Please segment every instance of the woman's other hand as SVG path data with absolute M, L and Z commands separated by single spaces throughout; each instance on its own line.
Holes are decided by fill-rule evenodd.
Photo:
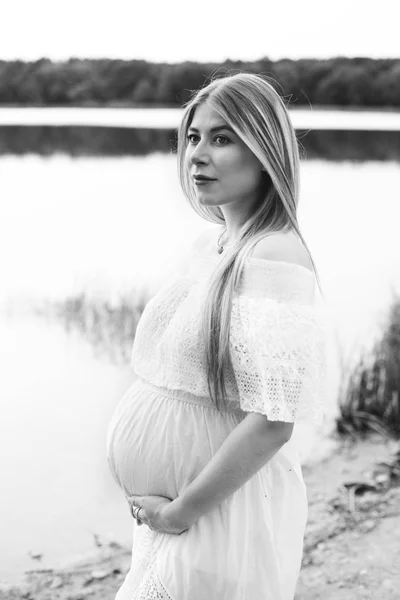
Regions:
M 163 496 L 153 495 L 149 496 L 132 496 L 127 498 L 132 516 L 134 516 L 133 509 L 136 507 L 141 509 L 139 513 L 138 524 L 144 523 L 152 530 L 162 533 L 174 534 L 178 535 L 188 529 L 188 525 L 179 521 L 179 516 L 174 512 L 173 500 Z

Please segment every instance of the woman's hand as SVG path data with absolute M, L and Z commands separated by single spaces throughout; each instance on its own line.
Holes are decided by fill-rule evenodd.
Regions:
M 141 509 L 139 513 L 138 524 L 145 523 L 152 530 L 162 533 L 166 533 L 179 535 L 189 527 L 185 524 L 180 522 L 174 511 L 173 500 L 163 496 L 152 495 L 150 496 L 134 496 L 128 497 L 128 501 L 132 516 L 134 507 L 140 507 Z

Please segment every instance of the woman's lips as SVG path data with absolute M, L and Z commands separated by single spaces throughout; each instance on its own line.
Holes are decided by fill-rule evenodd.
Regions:
M 211 184 L 215 182 L 217 180 L 194 180 L 194 184 L 196 185 L 200 185 Z

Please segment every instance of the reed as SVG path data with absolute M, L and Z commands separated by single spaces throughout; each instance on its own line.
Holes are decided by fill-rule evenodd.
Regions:
M 393 299 L 388 311 L 387 320 L 383 327 L 381 338 L 373 344 L 372 349 L 363 353 L 350 373 L 348 377 L 346 385 L 342 387 L 339 396 L 339 416 L 336 421 L 337 430 L 340 434 L 349 435 L 366 434 L 372 430 L 400 441 L 400 403 L 399 399 L 400 385 L 400 297 L 393 292 Z
M 100 297 L 96 297 L 84 291 L 61 300 L 44 302 L 36 309 L 36 313 L 61 321 L 68 333 L 75 331 L 93 347 L 96 355 L 104 354 L 115 363 L 125 363 L 129 362 L 137 325 L 149 298 L 149 294 L 144 290 L 136 290 L 120 296 L 116 302 Z

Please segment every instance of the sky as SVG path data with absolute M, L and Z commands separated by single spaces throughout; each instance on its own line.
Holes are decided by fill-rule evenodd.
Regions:
M 236 0 L 108 0 L 2 0 L 0 31 L 0 60 L 35 60 L 45 57 L 55 60 L 65 60 L 70 57 L 140 59 L 157 62 L 206 61 L 223 61 L 227 58 L 249 60 L 265 57 L 275 60 L 282 58 L 327 58 L 337 56 L 359 56 L 400 58 L 400 37 L 398 33 L 398 0 L 382 0 L 375 2 L 364 0 Z

